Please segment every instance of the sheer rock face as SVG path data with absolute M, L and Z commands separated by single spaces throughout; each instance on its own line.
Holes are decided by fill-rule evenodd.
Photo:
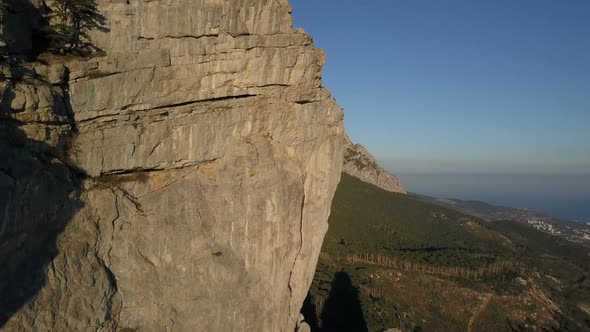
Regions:
M 312 279 L 325 232 L 331 200 L 340 176 L 344 148 L 342 111 L 321 84 L 321 68 L 326 57 L 303 31 L 293 31 L 288 0 L 247 0 L 103 1 L 98 3 L 111 31 L 94 33 L 93 40 L 107 55 L 68 63 L 64 85 L 51 84 L 50 90 L 65 93 L 64 106 L 47 106 L 52 111 L 70 110 L 63 140 L 54 139 L 52 155 L 61 155 L 57 162 L 68 165 L 59 191 L 72 202 L 70 217 L 46 244 L 56 249 L 39 267 L 42 283 L 4 323 L 7 330 L 44 330 L 239 331 L 292 331 Z M 57 78 L 55 67 L 40 67 L 32 69 L 43 76 Z M 37 98 L 41 90 L 30 89 L 23 93 L 24 100 Z M 66 176 L 76 176 L 77 168 L 87 176 L 77 183 Z M 26 191 L 10 201 L 26 205 Z M 27 134 L 28 140 L 48 144 L 46 138 Z M 30 187 L 22 178 L 14 177 L 11 181 Z M 43 234 L 44 228 L 24 233 Z
M 343 172 L 358 178 L 363 181 L 374 185 L 388 191 L 406 194 L 406 191 L 398 179 L 380 166 L 376 159 L 371 155 L 365 147 L 359 144 L 353 144 L 349 137 L 347 135 L 345 139 L 346 142 L 345 147 Z

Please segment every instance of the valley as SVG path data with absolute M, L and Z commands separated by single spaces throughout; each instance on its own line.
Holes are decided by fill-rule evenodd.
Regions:
M 404 331 L 495 331 L 552 330 L 584 331 L 590 328 L 590 320 L 584 310 L 590 302 L 589 261 L 590 250 L 586 247 L 546 233 L 514 221 L 487 222 L 475 217 L 425 201 L 418 197 L 388 192 L 344 173 L 333 202 L 329 229 L 325 239 L 314 279 L 303 311 L 314 331 L 359 331 L 383 331 L 392 327 Z M 334 298 L 348 299 L 348 307 L 334 305 Z M 331 320 L 336 316 L 341 317 L 336 327 Z
M 511 220 L 527 224 L 536 229 L 550 234 L 562 237 L 570 241 L 587 245 L 590 245 L 590 223 L 584 222 L 577 222 L 559 219 L 549 215 L 525 208 L 518 208 L 494 205 L 485 202 L 472 200 L 463 200 L 451 198 L 437 198 L 424 195 L 416 195 L 421 198 L 434 204 L 460 211 L 463 213 L 477 217 L 487 221 L 502 220 Z

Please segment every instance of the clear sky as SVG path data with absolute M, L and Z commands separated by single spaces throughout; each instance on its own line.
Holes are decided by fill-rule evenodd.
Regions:
M 345 125 L 353 141 L 363 144 L 387 167 L 398 173 L 590 173 L 590 0 L 355 0 L 291 0 L 295 27 L 300 27 L 313 36 L 316 46 L 323 48 L 328 56 L 323 75 L 325 85 L 345 110 Z

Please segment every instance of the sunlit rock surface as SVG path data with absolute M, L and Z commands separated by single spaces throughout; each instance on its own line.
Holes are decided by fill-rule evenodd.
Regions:
M 363 146 L 359 144 L 353 144 L 349 137 L 347 135 L 345 138 L 346 143 L 345 147 L 343 171 L 348 174 L 358 178 L 363 181 L 374 185 L 390 192 L 407 193 L 399 179 L 381 167 L 378 162 L 368 150 Z
M 299 312 L 313 275 L 327 225 L 330 204 L 340 176 L 344 146 L 342 111 L 321 83 L 321 69 L 326 57 L 303 31 L 293 31 L 288 1 L 142 0 L 98 1 L 102 13 L 107 19 L 108 32 L 93 32 L 94 43 L 105 52 L 99 57 L 30 69 L 36 78 L 21 86 L 7 88 L 11 96 L 3 98 L 3 117 L 11 120 L 12 134 L 2 135 L 0 186 L 5 187 L 0 233 L 3 256 L 20 251 L 19 257 L 7 258 L 11 269 L 1 271 L 3 292 L 13 295 L 0 300 L 1 309 L 8 308 L 0 322 L 5 330 L 18 330 L 263 331 L 293 331 L 299 319 Z M 34 283 L 15 280 L 25 261 L 46 249 L 51 248 L 30 273 Z M 16 172 L 24 162 L 6 162 L 5 155 L 24 154 L 31 172 Z M 14 296 L 11 286 L 18 284 L 28 291 Z M 45 208 L 31 209 L 43 200 Z M 21 244 L 33 244 L 23 252 Z M 34 226 L 24 226 L 24 218 Z

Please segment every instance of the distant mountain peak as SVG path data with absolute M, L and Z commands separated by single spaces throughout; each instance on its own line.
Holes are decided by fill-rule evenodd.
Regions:
M 407 193 L 398 178 L 393 175 L 381 167 L 378 162 L 370 152 L 362 145 L 353 143 L 347 135 L 345 138 L 346 142 L 345 147 L 343 171 L 348 174 L 368 183 L 372 184 L 387 191 L 406 194 Z

